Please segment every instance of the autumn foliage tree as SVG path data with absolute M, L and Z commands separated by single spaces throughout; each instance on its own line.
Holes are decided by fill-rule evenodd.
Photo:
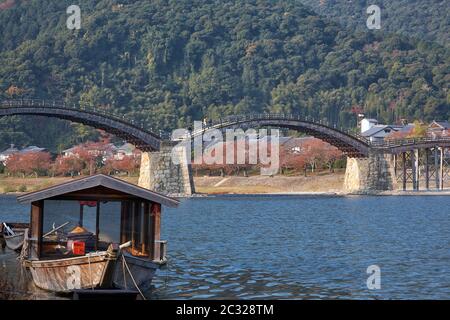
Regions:
M 283 146 L 280 151 L 280 169 L 282 174 L 286 172 L 286 170 L 298 170 L 305 169 L 307 164 L 307 159 L 305 154 L 301 152 L 293 152 L 291 148 L 286 146 Z
M 110 154 L 112 154 L 111 150 L 111 146 L 109 138 L 104 138 L 97 142 L 91 142 L 89 141 L 74 148 L 71 153 L 74 155 L 84 164 L 82 170 L 81 168 L 82 173 L 91 175 L 96 173 L 96 171 L 104 165 L 104 161 L 106 157 Z
M 84 169 L 85 165 L 82 159 L 81 159 L 75 155 L 67 156 L 65 157 L 61 155 L 56 158 L 56 159 L 52 167 L 52 170 L 54 174 L 59 175 L 68 175 L 72 176 L 79 175 L 83 169 Z
M 342 152 L 335 147 L 324 141 L 315 138 L 306 141 L 304 145 L 305 155 L 307 160 L 313 173 L 315 169 L 325 166 L 332 172 L 333 170 L 333 166 L 334 162 L 343 156 Z
M 327 167 L 331 173 L 333 171 L 335 162 L 343 156 L 342 152 L 335 147 L 321 140 L 315 138 L 311 138 L 303 141 L 294 147 L 295 146 L 289 145 L 283 146 L 280 151 L 280 167 L 283 173 L 286 169 L 297 171 L 302 170 L 306 174 L 306 169 L 308 166 L 313 173 L 317 168 Z
M 34 175 L 37 177 L 40 175 L 46 175 L 51 165 L 52 161 L 50 153 L 46 152 L 29 152 L 24 154 L 19 153 L 11 155 L 6 161 L 5 164 L 7 170 L 9 174 L 14 175 L 21 175 L 23 178 L 27 175 Z
M 108 174 L 125 173 L 129 176 L 134 173 L 138 172 L 140 164 L 139 158 L 134 156 L 125 156 L 121 159 L 111 158 L 107 159 L 103 171 Z

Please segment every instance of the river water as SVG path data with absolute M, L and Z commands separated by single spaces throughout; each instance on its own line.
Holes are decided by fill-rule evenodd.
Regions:
M 152 299 L 405 299 L 450 299 L 450 196 L 357 197 L 285 196 L 219 196 L 204 198 L 184 199 L 178 209 L 163 208 L 162 238 L 168 241 L 169 264 L 167 268 L 159 271 L 153 283 L 154 287 L 148 294 Z M 28 221 L 29 208 L 17 204 L 14 197 L 2 196 L 0 200 L 0 221 Z M 0 278 L 13 274 L 16 267 L 15 254 L 6 250 L 0 253 Z M 369 276 L 366 271 L 370 265 L 377 265 L 381 271 L 381 289 L 369 290 L 366 283 Z M 19 277 L 23 282 L 30 279 L 21 272 Z

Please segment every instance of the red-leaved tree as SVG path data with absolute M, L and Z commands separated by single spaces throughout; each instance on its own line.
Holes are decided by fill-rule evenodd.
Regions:
M 46 152 L 29 152 L 24 154 L 18 153 L 13 155 L 8 158 L 5 164 L 8 172 L 14 175 L 20 175 L 24 176 L 33 174 L 37 177 L 40 175 L 46 175 L 51 165 L 51 157 L 50 153 Z

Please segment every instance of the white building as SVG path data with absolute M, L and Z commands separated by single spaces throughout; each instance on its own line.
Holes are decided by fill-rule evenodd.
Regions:
M 7 159 L 12 155 L 19 152 L 20 151 L 16 148 L 15 148 L 14 144 L 11 144 L 10 148 L 7 149 L 0 153 L 0 162 L 4 164 Z
M 411 130 L 413 126 L 412 124 L 400 125 L 387 125 L 379 124 L 377 120 L 373 119 L 361 119 L 361 135 L 366 138 L 371 142 L 383 141 L 387 136 L 394 132 Z
M 373 127 L 373 126 L 378 125 L 378 121 L 375 119 L 369 119 L 365 118 L 363 119 L 362 119 L 360 124 L 361 128 L 361 133 L 362 133 L 368 130 Z

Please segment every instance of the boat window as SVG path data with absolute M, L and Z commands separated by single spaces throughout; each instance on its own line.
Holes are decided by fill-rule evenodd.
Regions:
M 96 244 L 96 222 L 97 202 L 93 201 L 86 201 L 52 200 L 44 200 L 43 228 L 42 239 L 44 245 L 42 254 L 68 254 L 72 250 L 69 242 L 83 242 L 83 251 L 90 251 L 95 250 Z
M 128 202 L 124 207 L 123 213 L 124 215 L 123 220 L 124 222 L 122 232 L 122 242 L 131 241 L 131 246 L 125 249 L 127 251 L 135 256 L 144 257 L 148 257 L 150 252 L 150 244 L 151 240 L 149 235 L 151 226 L 149 215 L 149 207 L 140 202 Z
M 100 227 L 99 236 L 99 241 L 106 243 L 120 243 L 120 235 L 121 213 L 121 203 L 117 201 L 113 202 L 100 202 L 100 210 L 99 223 Z
M 82 204 L 78 201 L 54 200 L 45 200 L 44 206 L 43 235 L 51 231 L 55 228 L 64 225 L 61 231 L 63 230 L 70 231 L 78 226 L 83 227 L 94 234 L 96 229 L 96 202 L 92 202 L 88 204 L 84 203 Z

